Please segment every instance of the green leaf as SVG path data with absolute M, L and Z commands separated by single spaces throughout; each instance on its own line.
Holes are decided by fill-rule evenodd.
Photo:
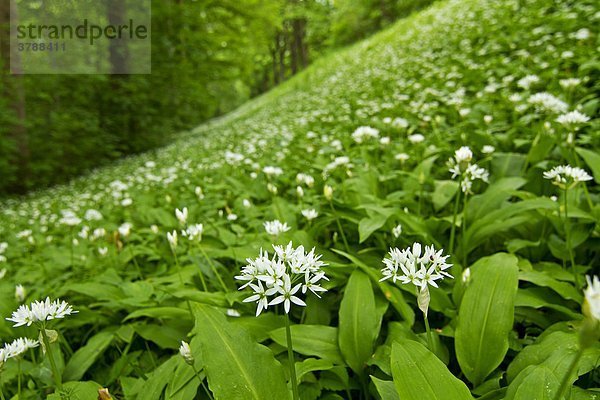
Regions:
M 194 333 L 201 346 L 205 372 L 208 378 L 209 386 L 215 397 L 223 399 L 248 399 L 263 400 L 269 398 L 288 400 L 290 396 L 282 367 L 269 349 L 255 342 L 249 333 L 239 326 L 228 322 L 223 314 L 210 306 L 199 304 L 193 304 L 192 308 L 195 319 Z
M 507 369 L 507 381 L 510 383 L 517 378 L 520 373 L 528 367 L 534 365 L 539 365 L 547 367 L 556 375 L 561 377 L 565 375 L 573 359 L 575 358 L 579 348 L 579 340 L 577 332 L 573 330 L 568 332 L 560 331 L 556 331 L 539 338 L 535 343 L 526 347 L 516 356 Z M 600 345 L 596 345 L 585 350 L 577 368 L 578 376 L 581 376 L 594 369 L 600 356 Z
M 581 303 L 583 296 L 575 287 L 568 283 L 559 281 L 555 279 L 546 271 L 541 271 L 531 270 L 529 271 L 523 271 L 519 272 L 519 280 L 529 282 L 542 287 L 548 287 L 565 299 L 572 300 Z
M 581 156 L 592 171 L 593 176 L 596 183 L 600 183 L 600 156 L 597 151 L 593 151 L 586 149 L 577 147 L 576 152 Z
M 98 383 L 91 381 L 85 382 L 68 382 L 63 385 L 62 391 L 51 394 L 47 396 L 47 400 L 61 400 L 65 398 L 72 400 L 85 400 L 94 399 L 98 398 L 98 390 L 102 388 Z
M 387 381 L 379 379 L 373 376 L 370 377 L 372 381 L 376 387 L 378 392 L 381 397 L 381 400 L 400 400 L 400 398 L 393 381 Z
M 374 349 L 374 343 L 379 333 L 380 321 L 376 312 L 375 298 L 369 277 L 357 268 L 349 278 L 339 310 L 339 335 L 338 339 L 341 352 L 348 366 L 357 374 L 361 374 L 367 362 L 373 353 Z
M 400 399 L 407 400 L 439 399 L 450 400 L 471 400 L 472 397 L 465 383 L 456 378 L 436 356 L 420 343 L 410 340 L 403 340 L 392 345 L 391 366 L 394 383 Z
M 108 332 L 104 331 L 97 334 L 90 338 L 84 346 L 78 349 L 68 361 L 63 372 L 63 381 L 76 381 L 81 379 L 85 373 L 95 361 L 110 344 L 115 336 L 114 332 Z
M 514 311 L 514 301 L 516 296 L 518 284 L 518 261 L 515 256 L 503 253 L 499 253 L 492 256 L 483 258 L 476 262 L 471 268 L 471 280 L 465 291 L 461 304 L 458 316 L 458 323 L 455 334 L 455 342 L 457 358 L 463 372 L 468 379 L 476 386 L 482 383 L 485 377 L 500 365 L 508 349 L 508 337 L 513 325 Z
M 146 324 L 138 324 L 133 326 L 135 331 L 144 339 L 155 343 L 162 348 L 173 349 L 178 349 L 180 345 L 180 341 L 185 337 L 185 332 L 179 331 L 175 327 L 168 325 Z
M 301 378 L 305 375 L 311 372 L 318 371 L 324 371 L 333 368 L 333 364 L 327 360 L 322 360 L 311 358 L 309 358 L 301 362 L 296 362 L 295 365 L 296 372 L 298 383 L 301 382 Z
M 504 400 L 554 400 L 560 385 L 560 379 L 550 369 L 544 366 L 529 366 L 519 374 L 519 375 L 508 387 Z
M 435 188 L 432 194 L 432 200 L 435 210 L 438 211 L 447 205 L 457 192 L 459 187 L 459 183 L 452 180 L 444 180 L 440 181 L 435 181 Z
M 377 215 L 373 217 L 362 218 L 359 224 L 358 229 L 360 238 L 359 243 L 363 243 L 371 234 L 383 226 L 384 226 L 387 220 L 387 216 L 383 215 Z
M 189 310 L 175 307 L 156 307 L 152 308 L 143 308 L 135 311 L 129 314 L 123 321 L 141 317 L 147 317 L 159 319 L 189 319 L 190 315 Z
M 338 329 L 334 327 L 323 326 L 319 325 L 292 325 L 290 328 L 292 333 L 293 343 L 293 350 L 298 353 L 308 356 L 315 356 L 330 361 L 335 364 L 344 364 L 344 362 L 338 344 Z M 270 336 L 277 344 L 287 347 L 285 328 L 279 328 L 270 332 Z

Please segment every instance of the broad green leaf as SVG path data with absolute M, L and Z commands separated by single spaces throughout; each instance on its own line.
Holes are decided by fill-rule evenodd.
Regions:
M 560 378 L 555 375 L 550 369 L 544 366 L 529 366 L 519 374 L 519 375 L 508 387 L 504 400 L 554 400 L 560 385 Z
M 349 278 L 339 310 L 339 334 L 338 339 L 341 352 L 348 366 L 358 374 L 361 374 L 367 362 L 373 353 L 374 349 L 374 343 L 379 333 L 380 321 L 376 312 L 375 298 L 369 277 L 357 268 Z
M 376 387 L 379 394 L 381 396 L 381 400 L 400 400 L 398 392 L 393 381 L 388 381 L 379 379 L 373 376 L 370 377 L 372 381 Z
M 181 308 L 175 307 L 155 307 L 153 308 L 143 308 L 135 311 L 129 314 L 123 321 L 128 321 L 126 320 L 142 317 L 147 317 L 159 319 L 180 319 L 182 318 L 187 319 L 191 318 L 189 310 Z
M 508 349 L 508 337 L 513 325 L 514 305 L 518 284 L 518 271 L 517 260 L 515 256 L 503 253 L 498 254 L 480 259 L 471 268 L 471 280 L 465 291 L 461 304 L 458 317 L 458 323 L 455 334 L 455 342 L 457 359 L 465 376 L 477 387 L 502 361 Z
M 393 343 L 391 357 L 391 366 L 394 383 L 400 399 L 407 400 L 439 399 L 450 400 L 471 400 L 472 397 L 465 383 L 456 378 L 436 356 L 420 343 L 410 340 L 403 340 Z
M 83 400 L 98 399 L 98 390 L 102 388 L 98 383 L 91 381 L 86 382 L 68 382 L 63 384 L 63 388 L 62 392 L 58 392 L 51 394 L 46 397 L 47 400 L 61 400 L 66 397 L 61 393 L 69 394 L 68 399 L 73 400 Z
M 114 337 L 115 333 L 105 331 L 97 334 L 90 338 L 84 346 L 78 349 L 68 361 L 63 372 L 63 381 L 76 381 L 81 379 L 85 373 L 110 344 Z
M 321 360 L 312 358 L 308 358 L 301 362 L 296 362 L 295 365 L 296 373 L 298 382 L 300 382 L 302 377 L 307 374 L 311 372 L 318 371 L 324 371 L 333 368 L 333 364 L 327 360 Z
M 578 346 L 579 340 L 577 332 L 573 331 L 568 332 L 560 331 L 555 331 L 538 339 L 535 343 L 526 347 L 516 356 L 507 369 L 507 381 L 510 383 L 526 368 L 533 365 L 539 365 L 547 367 L 557 376 L 562 377 L 566 373 L 578 350 Z M 600 357 L 600 345 L 596 345 L 585 350 L 577 368 L 578 374 L 580 376 L 594 369 Z
M 144 324 L 133 325 L 136 332 L 144 339 L 155 343 L 162 348 L 174 349 L 178 349 L 180 345 L 180 341 L 185 337 L 185 332 L 183 332 L 170 325 Z
M 383 226 L 384 226 L 387 220 L 387 216 L 383 215 L 375 215 L 377 216 L 363 218 L 359 223 L 358 229 L 360 238 L 359 243 L 363 243 L 371 234 Z
M 565 299 L 569 300 L 573 300 L 579 303 L 581 302 L 583 296 L 574 286 L 566 282 L 562 282 L 555 279 L 547 272 L 543 271 L 529 270 L 531 271 L 523 271 L 519 272 L 519 280 L 529 282 L 542 287 L 548 287 Z
M 215 397 L 222 399 L 247 399 L 262 400 L 270 398 L 286 400 L 290 398 L 282 366 L 275 358 L 272 352 L 267 348 L 255 342 L 249 333 L 239 326 L 228 322 L 223 314 L 210 306 L 199 304 L 193 304 L 192 308 L 195 319 L 194 333 L 201 346 L 205 372 L 208 378 L 209 386 Z
M 155 369 L 152 373 L 148 374 L 146 379 L 140 391 L 141 392 L 137 397 L 138 400 L 157 400 L 165 398 L 163 394 L 167 385 L 171 380 L 177 366 L 180 362 L 181 356 L 178 354 L 173 356 Z
M 435 210 L 438 211 L 445 207 L 455 195 L 457 193 L 459 186 L 458 182 L 451 180 L 443 180 L 441 181 L 435 181 L 435 188 L 432 194 L 432 200 Z
M 600 156 L 597 151 L 594 151 L 577 147 L 576 152 L 582 157 L 586 163 L 590 168 L 594 177 L 595 182 L 600 184 Z
M 334 327 L 323 326 L 319 325 L 293 325 L 290 327 L 292 334 L 294 351 L 307 356 L 315 356 L 330 361 L 335 364 L 344 364 L 344 362 L 338 344 L 338 329 Z M 287 346 L 285 328 L 279 328 L 270 332 L 270 337 L 277 343 L 283 346 Z

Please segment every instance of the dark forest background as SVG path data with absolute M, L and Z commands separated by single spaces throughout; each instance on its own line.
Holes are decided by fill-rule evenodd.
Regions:
M 0 109 L 0 195 L 17 194 L 59 183 L 117 158 L 161 146 L 173 139 L 175 134 L 233 109 L 249 99 L 266 91 L 293 76 L 323 54 L 354 42 L 429 4 L 432 0 L 152 0 L 152 75 L 11 75 L 7 72 L 10 61 L 9 32 L 10 0 L 0 0 L 0 63 L 2 67 Z M 106 13 L 114 12 L 123 0 L 111 0 Z M 127 61 L 110 56 L 114 66 Z

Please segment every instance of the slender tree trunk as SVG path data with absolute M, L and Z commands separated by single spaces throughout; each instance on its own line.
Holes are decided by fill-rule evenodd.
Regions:
M 109 41 L 109 57 L 111 65 L 111 74 L 126 74 L 129 72 L 128 63 L 128 49 L 126 39 L 115 38 Z M 109 24 L 115 26 L 124 25 L 124 19 L 126 7 L 125 0 L 108 0 L 107 5 L 107 15 Z
M 11 34 L 10 30 L 11 12 L 12 14 L 12 19 L 16 22 L 18 15 L 14 0 L 0 0 L 0 56 L 2 65 L 3 87 L 3 94 L 9 101 L 9 108 L 15 117 L 14 122 L 8 129 L 9 136 L 14 142 L 16 147 L 16 151 L 13 157 L 16 167 L 16 179 L 11 190 L 18 193 L 22 193 L 26 190 L 29 177 L 29 165 L 30 155 L 28 135 L 26 127 L 26 101 L 25 90 L 20 62 L 20 58 L 17 51 L 11 51 L 10 44 L 10 38 Z M 11 75 L 11 68 L 15 74 Z
M 279 59 L 279 81 L 280 83 L 284 81 L 285 79 L 285 58 L 287 46 L 287 36 L 285 32 L 282 32 L 280 35 Z

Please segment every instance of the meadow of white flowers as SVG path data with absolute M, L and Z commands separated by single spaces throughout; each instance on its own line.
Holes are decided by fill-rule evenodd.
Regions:
M 171 146 L 97 171 L 68 185 L 0 203 L 0 399 L 304 399 L 452 400 L 457 399 L 595 399 L 600 397 L 600 146 L 599 93 L 600 8 L 595 0 L 444 0 L 364 42 L 316 62 L 307 71 L 238 110 L 187 133 Z

